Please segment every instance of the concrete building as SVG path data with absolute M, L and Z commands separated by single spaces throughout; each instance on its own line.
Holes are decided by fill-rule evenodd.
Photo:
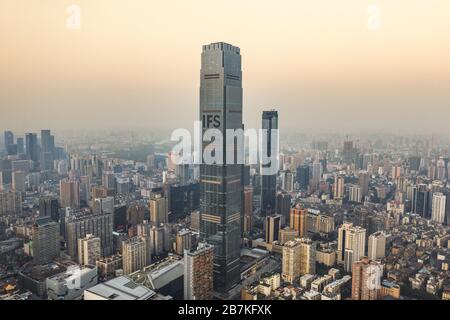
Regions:
M 96 265 L 96 261 L 101 258 L 101 241 L 99 237 L 95 237 L 91 234 L 87 234 L 85 238 L 78 239 L 78 260 L 80 265 Z
M 338 230 L 338 263 L 343 264 L 346 271 L 351 271 L 352 265 L 363 257 L 365 256 L 365 242 L 366 230 L 358 226 L 355 226 L 351 223 L 344 223 Z
M 186 250 L 184 254 L 184 300 L 208 300 L 212 299 L 213 291 L 213 275 L 214 263 L 213 259 L 214 247 L 206 243 L 200 243 L 196 249 L 192 250 Z
M 292 283 L 298 280 L 302 275 L 315 273 L 316 251 L 316 244 L 310 240 L 305 238 L 299 238 L 285 243 L 283 247 L 282 262 L 282 277 L 284 281 Z

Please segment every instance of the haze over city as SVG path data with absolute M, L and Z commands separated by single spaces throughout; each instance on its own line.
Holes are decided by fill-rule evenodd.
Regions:
M 450 2 L 435 0 L 388 1 L 350 0 L 285 1 L 278 3 L 271 1 L 136 1 L 128 2 L 113 0 L 47 1 L 5 0 L 0 3 L 0 36 L 2 43 L 0 54 L 0 128 L 30 132 L 42 128 L 82 130 L 143 128 L 154 130 L 192 126 L 192 122 L 198 119 L 200 55 L 202 44 L 223 41 L 239 45 L 243 55 L 244 124 L 248 127 L 259 127 L 261 110 L 278 108 L 282 130 L 346 132 L 358 131 L 421 132 L 449 132 L 448 121 L 450 114 L 450 40 Z M 66 9 L 72 3 L 81 8 L 81 29 L 72 30 L 67 27 L 68 14 Z M 370 28 L 368 7 L 375 3 L 380 11 L 379 28 Z

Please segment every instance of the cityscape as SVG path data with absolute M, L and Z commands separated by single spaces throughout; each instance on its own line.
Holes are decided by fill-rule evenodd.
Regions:
M 346 129 L 346 123 L 337 121 L 335 129 L 316 123 L 316 132 L 283 126 L 284 119 L 292 117 L 277 105 L 266 107 L 260 112 L 245 104 L 246 48 L 237 43 L 219 42 L 198 43 L 197 60 L 190 63 L 200 66 L 195 124 L 186 117 L 183 129 L 167 123 L 166 129 L 136 128 L 131 122 L 128 128 L 85 130 L 68 125 L 70 130 L 40 126 L 38 121 L 29 129 L 17 126 L 20 115 L 2 122 L 0 144 L 0 300 L 145 300 L 162 301 L 179 300 L 254 301 L 258 302 L 308 300 L 450 300 L 450 137 L 438 128 L 407 132 L 383 130 L 368 132 Z M 258 127 L 247 123 L 244 114 L 257 119 Z M 5 115 L 7 106 L 1 104 L 0 116 Z

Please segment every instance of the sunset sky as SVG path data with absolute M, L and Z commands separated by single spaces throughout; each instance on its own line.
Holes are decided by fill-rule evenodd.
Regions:
M 200 57 L 202 44 L 224 41 L 240 47 L 243 61 L 244 115 L 247 128 L 260 125 L 261 110 L 275 108 L 279 110 L 281 128 L 318 131 L 325 127 L 341 132 L 365 129 L 370 130 L 450 132 L 450 0 L 291 0 L 270 1 L 262 0 L 38 0 L 0 0 L 0 129 L 32 131 L 45 127 L 52 129 L 141 128 L 152 129 L 190 127 L 198 115 Z M 65 26 L 69 15 L 66 10 L 71 3 L 81 7 L 81 29 L 72 30 Z M 376 4 L 380 10 L 380 29 L 368 28 L 369 6 Z

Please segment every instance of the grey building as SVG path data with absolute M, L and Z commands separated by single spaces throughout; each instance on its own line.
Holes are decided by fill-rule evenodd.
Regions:
M 270 174 L 262 174 L 261 195 L 261 209 L 262 213 L 266 215 L 270 215 L 275 212 L 276 200 L 276 181 L 277 173 L 269 175 Z M 263 152 L 267 152 L 267 157 L 273 157 L 272 152 L 274 150 L 278 150 L 278 141 L 271 135 L 271 130 L 278 130 L 278 111 L 263 111 L 262 120 L 262 129 L 267 130 L 267 138 L 264 142 L 266 150 L 263 150 Z M 275 164 L 269 163 L 265 164 L 261 164 L 261 169 L 267 168 Z
M 74 259 L 78 259 L 78 239 L 84 238 L 88 233 L 100 238 L 101 242 L 101 253 L 102 257 L 109 256 L 113 254 L 113 215 L 109 213 L 101 214 L 94 214 L 81 211 L 69 211 L 65 218 L 66 241 L 67 249 L 67 253 Z
M 203 158 L 200 167 L 200 229 L 201 237 L 209 243 L 215 246 L 214 257 L 214 288 L 216 292 L 226 293 L 240 281 L 240 263 L 241 229 L 242 165 L 235 163 L 225 165 L 227 150 L 230 147 L 223 138 L 223 144 L 217 147 L 223 151 L 223 164 L 206 164 Z M 201 61 L 200 102 L 200 115 L 203 125 L 203 134 L 209 129 L 219 129 L 225 138 L 227 129 L 242 129 L 242 77 L 240 48 L 221 42 L 203 46 Z M 244 151 L 239 149 L 239 145 L 233 143 L 231 146 L 236 154 Z M 209 142 L 203 142 L 202 153 L 209 144 Z

